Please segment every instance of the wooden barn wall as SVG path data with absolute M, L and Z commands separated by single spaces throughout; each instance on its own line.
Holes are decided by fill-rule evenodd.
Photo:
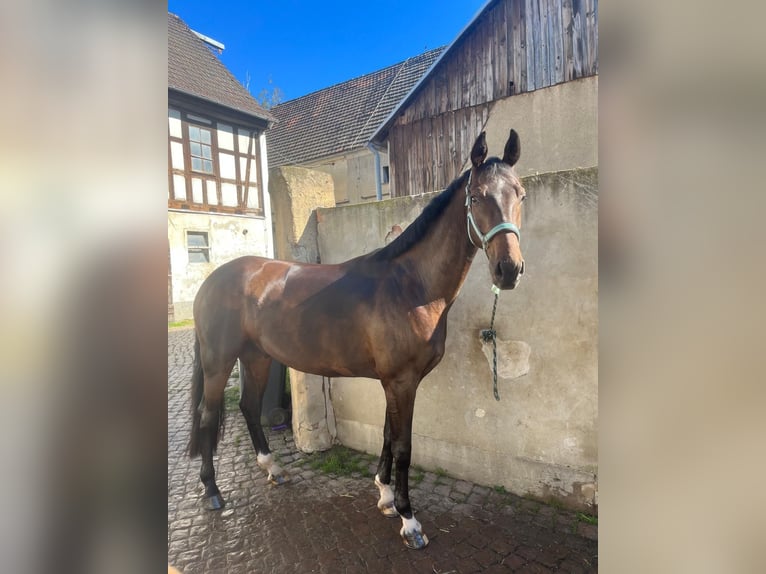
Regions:
M 413 99 L 394 121 L 388 135 L 394 196 L 412 195 L 445 188 L 459 173 L 470 152 L 470 147 L 485 125 L 491 102 L 516 94 L 528 92 L 598 73 L 598 39 L 597 22 L 598 0 L 499 0 L 477 20 L 467 34 L 438 65 Z
M 489 104 L 482 104 L 414 122 L 399 129 L 391 130 L 389 138 L 391 152 L 390 161 L 390 179 L 395 182 L 396 196 L 413 195 L 445 188 L 458 174 L 465 160 L 469 155 L 476 136 L 486 123 L 489 115 Z

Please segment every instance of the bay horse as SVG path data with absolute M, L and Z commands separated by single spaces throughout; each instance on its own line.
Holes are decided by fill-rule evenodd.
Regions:
M 223 424 L 225 385 L 237 359 L 241 360 L 241 407 L 259 462 L 274 483 L 286 482 L 286 475 L 272 458 L 260 421 L 261 404 L 272 358 L 296 370 L 327 377 L 363 377 L 380 379 L 386 398 L 384 439 L 375 481 L 379 491 L 378 509 L 386 516 L 403 518 L 400 534 L 406 546 L 420 549 L 429 543 L 411 508 L 408 490 L 414 396 L 421 380 L 440 362 L 445 350 L 448 313 L 459 292 L 478 248 L 486 252 L 493 284 L 500 289 L 514 289 L 525 271 L 520 242 L 522 203 L 526 193 L 513 169 L 520 156 L 520 139 L 511 129 L 502 159 L 487 157 L 486 133 L 482 132 L 471 149 L 471 167 L 429 203 L 412 224 L 388 246 L 339 264 L 309 264 L 245 256 L 218 267 L 202 284 L 194 301 L 195 339 L 191 405 L 193 415 L 189 454 L 202 456 L 200 478 L 205 488 L 206 506 L 213 510 L 225 505 L 215 481 L 213 456 Z M 391 487 L 391 471 L 395 461 L 395 491 Z

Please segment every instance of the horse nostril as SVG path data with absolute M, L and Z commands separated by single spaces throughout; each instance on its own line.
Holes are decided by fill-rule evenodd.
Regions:
M 499 262 L 498 263 L 495 270 L 495 274 L 498 279 L 501 279 L 503 275 L 502 264 L 503 263 Z
M 523 275 L 524 273 L 525 267 L 525 263 L 522 259 L 519 274 L 519 275 Z

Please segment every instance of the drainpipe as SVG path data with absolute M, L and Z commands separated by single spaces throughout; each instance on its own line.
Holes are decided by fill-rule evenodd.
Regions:
M 374 154 L 375 172 L 376 198 L 379 202 L 382 200 L 381 170 L 379 150 L 369 141 L 367 144 L 368 149 Z

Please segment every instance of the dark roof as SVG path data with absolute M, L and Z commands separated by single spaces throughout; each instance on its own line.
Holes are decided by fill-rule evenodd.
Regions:
M 280 121 L 269 131 L 268 150 L 270 166 L 292 165 L 338 154 L 366 146 L 371 136 L 390 113 L 439 56 L 445 47 L 439 47 L 378 71 L 343 82 L 276 106 L 271 111 Z
M 269 121 L 274 121 L 273 115 L 259 105 L 216 56 L 209 50 L 204 42 L 175 14 L 168 13 L 168 89 L 196 97 Z

